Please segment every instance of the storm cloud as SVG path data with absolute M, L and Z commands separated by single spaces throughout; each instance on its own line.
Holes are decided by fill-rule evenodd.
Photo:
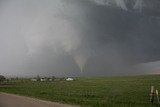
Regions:
M 160 38 L 160 11 L 159 0 L 86 0 L 46 0 L 13 0 L 15 1 L 8 0 L 6 1 L 1 1 L 0 10 L 0 47 L 1 51 L 0 56 L 0 73 L 6 75 L 22 75 L 44 75 L 67 76 L 81 76 L 85 75 L 89 76 L 96 75 L 112 75 L 135 74 L 141 74 L 150 73 L 151 71 L 144 70 L 145 66 L 138 66 L 145 63 L 157 61 L 159 64 L 160 54 L 160 44 L 159 46 Z

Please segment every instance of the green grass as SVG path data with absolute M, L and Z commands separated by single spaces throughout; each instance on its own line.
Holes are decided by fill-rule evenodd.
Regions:
M 1 92 L 5 92 L 17 94 L 27 96 L 33 97 L 46 100 L 55 101 L 63 103 L 75 104 L 80 105 L 84 107 L 157 107 L 157 101 L 153 104 L 152 105 L 149 101 L 150 88 L 152 84 L 153 85 L 158 89 L 160 89 L 160 75 L 151 75 L 149 76 L 137 76 L 119 77 L 115 77 L 83 78 L 78 78 L 74 81 L 67 82 L 67 81 L 42 82 L 33 82 L 25 80 L 26 81 L 12 82 L 11 84 L 7 85 L 0 86 L 0 90 Z

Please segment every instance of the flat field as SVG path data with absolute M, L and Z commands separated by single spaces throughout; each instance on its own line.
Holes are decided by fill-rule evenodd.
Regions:
M 112 77 L 82 78 L 77 78 L 76 77 L 74 81 L 67 81 L 61 80 L 63 81 L 43 82 L 33 82 L 29 80 L 25 80 L 10 81 L 9 83 L 1 85 L 0 88 L 0 92 L 14 93 L 15 94 L 32 97 L 40 99 L 47 100 L 64 103 L 81 105 L 83 107 L 156 107 L 158 106 L 156 96 L 154 104 L 151 104 L 149 100 L 150 96 L 150 87 L 154 84 L 155 88 L 160 90 L 160 75 L 148 75 L 144 76 L 130 76 Z

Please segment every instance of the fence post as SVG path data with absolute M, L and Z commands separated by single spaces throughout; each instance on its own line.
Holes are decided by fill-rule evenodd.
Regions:
M 160 104 L 159 99 L 158 90 L 156 88 L 156 92 L 157 100 L 158 104 Z
M 150 100 L 152 104 L 154 101 L 154 86 L 151 86 L 151 87 Z

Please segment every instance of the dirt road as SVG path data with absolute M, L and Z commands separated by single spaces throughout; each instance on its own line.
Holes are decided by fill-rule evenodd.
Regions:
M 32 98 L 20 96 L 11 94 L 4 93 L 0 93 L 0 107 L 81 107 L 79 106 L 74 106 L 65 104 L 61 104 L 53 102 L 40 100 Z

